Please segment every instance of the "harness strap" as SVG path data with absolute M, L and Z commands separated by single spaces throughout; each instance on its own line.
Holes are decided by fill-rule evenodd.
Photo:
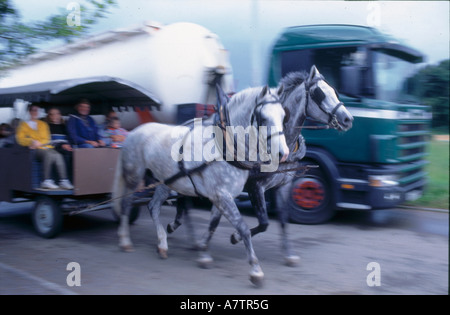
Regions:
M 179 172 L 170 177 L 166 179 L 161 181 L 164 185 L 169 185 L 179 179 L 187 176 L 190 180 L 194 188 L 194 190 L 197 196 L 204 197 L 204 196 L 199 193 L 191 175 L 195 173 L 201 172 L 204 169 L 210 164 L 210 162 L 206 162 L 195 168 L 188 170 L 184 167 L 183 159 L 179 159 L 178 164 Z M 182 149 L 183 151 L 184 144 L 190 133 L 192 132 L 193 126 L 190 122 L 193 120 L 191 120 L 183 125 L 188 126 L 189 126 L 189 131 L 184 137 L 183 142 L 183 146 L 181 147 L 180 154 L 183 154 Z
M 208 166 L 209 166 L 210 162 L 206 162 L 195 168 L 188 170 L 185 168 L 182 160 L 181 159 L 178 163 L 178 164 L 180 171 L 174 175 L 167 179 L 163 181 L 163 184 L 168 185 L 169 185 L 179 179 L 187 176 L 190 180 L 194 188 L 194 190 L 197 196 L 204 197 L 203 195 L 199 193 L 195 184 L 195 183 L 192 178 L 191 175 L 202 171 L 203 170 Z
M 311 87 L 320 80 L 324 80 L 327 84 L 331 86 L 324 78 L 321 74 L 320 76 L 313 81 L 308 84 L 308 86 L 305 84 L 306 103 L 305 107 L 307 110 L 309 103 L 309 99 L 310 97 L 316 102 L 319 109 L 329 116 L 328 125 L 320 126 L 300 126 L 295 128 L 314 129 L 328 129 L 331 127 L 338 129 L 339 125 L 337 118 L 336 113 L 339 108 L 345 104 L 342 102 L 340 102 L 335 106 L 331 112 L 327 112 L 321 105 L 322 102 L 325 96 L 322 90 L 317 90 L 317 87 L 312 93 L 315 95 L 311 95 L 310 90 Z M 337 90 L 333 88 L 338 98 Z

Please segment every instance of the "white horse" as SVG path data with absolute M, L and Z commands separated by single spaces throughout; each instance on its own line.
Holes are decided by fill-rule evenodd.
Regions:
M 265 231 L 269 223 L 264 192 L 274 187 L 278 192 L 275 204 L 282 230 L 282 245 L 285 260 L 288 265 L 296 265 L 300 258 L 293 253 L 287 235 L 288 212 L 284 207 L 289 196 L 289 190 L 285 184 L 289 183 L 306 151 L 305 141 L 301 135 L 301 127 L 304 123 L 306 118 L 309 118 L 339 130 L 346 131 L 352 127 L 353 118 L 343 105 L 334 89 L 319 72 L 316 67 L 312 66 L 310 72 L 294 72 L 287 75 L 281 80 L 277 89 L 284 109 L 286 113 L 284 128 L 287 143 L 290 153 L 286 162 L 279 165 L 278 172 L 254 172 L 250 175 L 246 185 L 249 196 L 257 216 L 259 225 L 251 229 L 252 236 Z M 185 214 L 190 236 L 195 239 L 190 222 L 184 198 L 180 198 L 177 207 L 177 215 L 174 221 L 167 226 L 167 231 L 172 232 L 181 225 L 181 217 Z M 219 223 L 221 215 L 213 206 L 210 225 L 208 231 L 198 243 L 198 247 L 206 249 Z M 240 234 L 236 231 L 231 237 L 231 242 L 235 244 L 241 240 Z M 204 262 L 212 263 L 212 258 L 204 255 Z M 222 96 L 218 101 L 227 102 L 226 97 Z M 154 193 L 156 195 L 165 188 L 161 187 Z M 293 169 L 294 171 L 286 172 Z
M 185 196 L 202 196 L 208 198 L 219 212 L 227 218 L 243 239 L 251 268 L 250 279 L 254 284 L 260 284 L 264 276 L 252 246 L 249 228 L 243 220 L 233 200 L 241 193 L 248 178 L 249 170 L 237 164 L 233 165 L 223 160 L 224 155 L 229 158 L 230 146 L 226 144 L 227 155 L 221 150 L 211 150 L 211 144 L 216 144 L 220 148 L 221 138 L 216 135 L 212 137 L 205 137 L 203 128 L 189 128 L 185 126 L 172 126 L 155 123 L 149 123 L 140 126 L 131 132 L 124 143 L 117 166 L 113 190 L 114 208 L 121 220 L 118 232 L 120 248 L 126 251 L 132 250 L 128 218 L 132 200 L 131 193 L 136 190 L 148 169 L 156 180 L 164 183 L 167 188 L 162 190 L 148 205 L 151 216 L 156 226 L 158 238 L 158 251 L 162 257 L 166 256 L 168 248 L 166 233 L 159 220 L 160 207 L 171 189 Z M 250 147 L 241 141 L 236 145 L 237 151 L 243 146 L 247 149 L 244 155 L 253 156 L 262 156 L 263 151 L 267 153 L 267 137 L 272 139 L 269 162 L 277 161 L 281 155 L 281 163 L 287 158 L 289 151 L 283 131 L 283 123 L 285 113 L 277 97 L 267 87 L 248 89 L 234 95 L 228 104 L 220 122 L 223 129 L 223 121 L 228 126 L 244 129 L 250 125 L 248 138 L 254 137 L 253 132 L 259 132 L 257 146 Z M 225 138 L 229 140 L 233 138 L 232 129 L 226 128 Z M 265 130 L 257 127 L 268 126 L 269 131 L 263 132 Z M 209 157 L 205 158 L 205 147 Z M 261 168 L 267 164 L 260 163 Z M 274 145 L 277 141 L 279 146 Z

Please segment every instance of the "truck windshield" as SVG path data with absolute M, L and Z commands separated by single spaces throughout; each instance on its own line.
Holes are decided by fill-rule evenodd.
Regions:
M 373 51 L 373 67 L 376 99 L 394 102 L 403 102 L 414 101 L 414 97 L 412 95 L 408 95 L 407 82 L 408 78 L 414 74 L 416 70 L 415 64 L 406 61 L 396 57 L 380 51 Z

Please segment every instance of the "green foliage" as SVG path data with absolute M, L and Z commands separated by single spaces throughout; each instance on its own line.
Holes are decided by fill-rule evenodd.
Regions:
M 412 93 L 420 99 L 425 104 L 431 106 L 433 115 L 432 126 L 433 128 L 437 128 L 448 131 L 449 127 L 449 84 L 450 58 L 441 62 L 437 65 L 430 65 L 425 67 L 409 79 L 408 85 Z
M 410 205 L 416 206 L 445 209 L 449 209 L 449 141 L 443 141 L 433 140 L 430 144 L 428 160 L 430 162 L 427 167 L 428 177 L 429 181 L 424 193 L 423 197 L 413 202 L 409 202 Z
M 0 0 L 0 69 L 13 65 L 28 55 L 37 51 L 38 45 L 46 41 L 55 40 L 61 40 L 69 42 L 82 35 L 86 34 L 90 27 L 95 24 L 102 18 L 106 17 L 109 8 L 116 5 L 116 0 L 84 0 L 89 6 L 81 6 L 81 14 L 82 20 L 80 26 L 69 26 L 67 22 L 67 17 L 70 12 L 61 8 L 59 14 L 51 15 L 45 20 L 25 23 L 21 21 L 20 13 L 12 6 L 11 0 Z

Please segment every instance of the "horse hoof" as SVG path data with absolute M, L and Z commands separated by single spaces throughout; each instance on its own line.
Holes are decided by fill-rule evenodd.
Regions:
M 211 256 L 207 255 L 202 255 L 201 257 L 197 259 L 197 264 L 198 264 L 200 268 L 206 269 L 210 269 L 211 268 L 213 263 L 213 259 Z
M 133 245 L 121 245 L 120 248 L 123 252 L 134 252 L 134 248 Z
M 163 259 L 167 259 L 168 257 L 168 250 L 166 249 L 157 248 L 157 252 L 160 258 Z
M 175 230 L 172 226 L 171 224 L 168 224 L 166 229 L 169 234 L 173 233 Z
M 251 274 L 250 276 L 250 280 L 252 284 L 259 288 L 260 287 L 262 287 L 264 283 L 264 275 Z
M 193 249 L 197 251 L 206 251 L 208 249 L 208 245 L 206 243 L 202 242 L 198 241 L 200 242 L 195 242 L 194 246 L 193 244 Z
M 290 267 L 294 267 L 298 265 L 300 261 L 300 257 L 296 255 L 293 255 L 285 257 L 285 264 Z
M 238 240 L 235 234 L 232 234 L 230 238 L 230 240 L 231 244 L 235 245 L 235 244 L 239 243 L 239 238 Z

